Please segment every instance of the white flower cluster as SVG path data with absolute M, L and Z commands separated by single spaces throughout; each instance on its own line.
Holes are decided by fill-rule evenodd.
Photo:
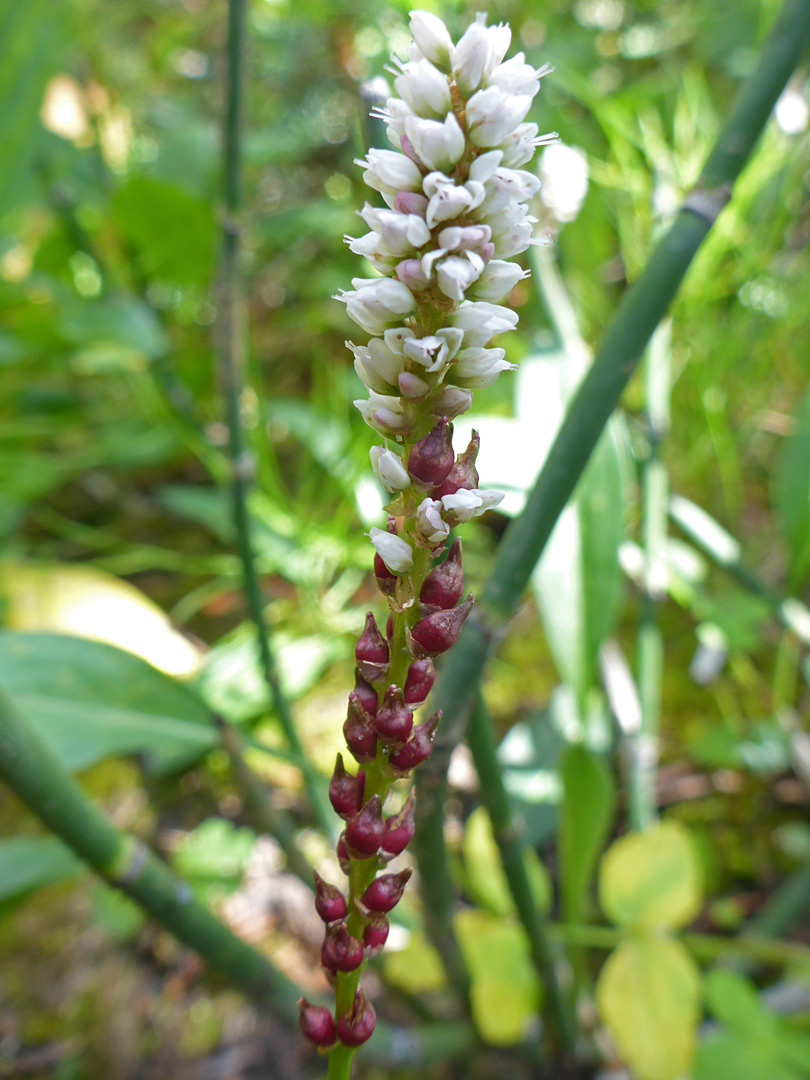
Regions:
M 409 22 L 413 40 L 406 61 L 397 61 L 395 92 L 378 113 L 396 150 L 372 149 L 361 162 L 366 183 L 381 194 L 387 208 L 366 205 L 359 214 L 370 231 L 358 238 L 346 237 L 352 251 L 364 256 L 382 277 L 352 279 L 353 289 L 339 294 L 351 318 L 373 338 L 365 347 L 350 343 L 356 370 L 370 395 L 355 403 L 366 422 L 379 433 L 402 441 L 425 414 L 450 419 L 468 410 L 474 389 L 491 385 L 502 371 L 512 369 L 501 348 L 488 347 L 492 336 L 516 328 L 517 314 L 497 304 L 527 273 L 509 259 L 530 247 L 534 222 L 526 204 L 540 186 L 537 176 L 520 168 L 530 160 L 536 146 L 556 140 L 556 135 L 539 136 L 537 125 L 524 120 L 547 68 L 534 69 L 520 53 L 504 62 L 512 34 L 507 25 L 488 26 L 480 13 L 455 46 L 441 20 L 428 12 L 413 11 Z M 400 458 L 378 446 L 372 450 L 372 466 L 388 491 L 404 490 L 411 482 Z M 419 509 L 420 531 L 432 538 L 447 530 L 439 501 L 426 499 Z M 444 508 L 457 522 L 484 511 L 492 502 L 468 492 L 453 497 L 460 505 Z

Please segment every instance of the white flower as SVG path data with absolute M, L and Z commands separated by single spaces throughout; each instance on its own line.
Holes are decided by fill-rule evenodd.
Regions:
M 421 260 L 414 258 L 401 260 L 395 267 L 398 279 L 413 292 L 422 291 L 430 285 L 430 276 L 424 272 Z
M 462 157 L 465 147 L 465 137 L 453 113 L 449 113 L 443 122 L 411 116 L 406 117 L 404 123 L 404 132 L 418 158 L 430 169 L 444 171 L 451 168 Z
M 453 53 L 452 66 L 458 88 L 462 95 L 466 97 L 480 86 L 501 62 L 509 46 L 511 38 L 511 29 L 503 24 L 490 27 L 486 27 L 486 16 L 482 13 L 477 13 L 475 22 L 470 25 L 458 43 Z
M 481 301 L 472 302 L 464 301 L 450 317 L 452 325 L 464 330 L 464 343 L 469 346 L 485 346 L 493 335 L 515 329 L 519 318 L 514 311 L 498 305 Z
M 413 39 L 424 56 L 433 63 L 444 69 L 449 67 L 453 52 L 453 45 L 448 31 L 443 22 L 436 15 L 420 10 L 415 10 L 410 13 L 410 29 Z
M 351 280 L 355 291 L 346 291 L 336 297 L 347 305 L 347 312 L 354 321 L 370 334 L 378 334 L 400 317 L 409 313 L 415 308 L 415 301 L 412 293 L 400 282 L 388 278 L 366 279 L 355 278 Z
M 443 541 L 449 535 L 450 525 L 441 517 L 442 503 L 426 496 L 417 509 L 416 520 L 416 527 L 419 533 L 430 543 L 437 544 Z
M 413 551 L 410 545 L 403 539 L 378 528 L 371 527 L 368 535 L 375 549 L 391 573 L 402 574 L 409 572 L 413 566 Z
M 376 232 L 370 232 L 359 238 L 344 237 L 350 249 L 353 253 L 363 256 L 379 273 L 388 273 L 395 268 L 398 257 L 390 253 L 384 244 L 380 235 Z
M 424 219 L 416 214 L 404 214 L 392 209 L 379 209 L 366 203 L 360 215 L 368 226 L 380 235 L 384 248 L 392 255 L 400 257 L 427 244 L 431 236 L 430 231 Z
M 525 170 L 516 170 L 501 166 L 495 170 L 486 183 L 486 208 L 488 213 L 496 210 L 515 202 L 524 202 L 536 194 L 540 187 L 540 181 L 534 174 Z
M 504 497 L 504 493 L 493 489 L 489 490 L 467 489 L 462 488 L 453 494 L 443 496 L 441 502 L 444 510 L 452 515 L 456 522 L 463 523 L 474 517 L 480 516 L 489 509 L 500 504 Z
M 398 455 L 383 446 L 374 446 L 370 448 L 369 454 L 373 471 L 385 489 L 390 492 L 405 490 L 411 485 L 411 480 Z
M 533 96 L 538 92 L 540 79 L 551 71 L 550 65 L 545 65 L 539 69 L 535 69 L 525 62 L 524 54 L 520 52 L 494 69 L 488 77 L 487 82 L 489 86 L 496 86 L 506 93 Z
M 484 300 L 495 301 L 499 300 L 508 294 L 520 280 L 528 276 L 529 272 L 523 269 L 517 264 L 511 261 L 490 260 L 475 282 L 471 291 L 476 297 Z
M 485 198 L 485 188 L 480 182 L 472 181 L 465 185 L 458 185 L 450 178 L 438 170 L 428 174 L 423 181 L 423 189 L 428 199 L 426 214 L 427 224 L 432 228 L 440 222 L 454 218 L 480 205 Z
M 479 276 L 484 268 L 484 263 L 482 258 L 474 252 L 470 251 L 462 255 L 448 256 L 436 264 L 438 286 L 442 293 L 452 299 L 459 301 L 464 299 L 465 292 Z
M 504 93 L 500 88 L 492 86 L 479 91 L 471 97 L 466 106 L 467 125 L 469 137 L 477 146 L 488 147 L 495 147 L 508 137 L 525 117 L 531 105 L 532 99 L 530 95 L 515 95 Z
M 370 389 L 368 400 L 362 399 L 355 400 L 353 403 L 369 426 L 385 435 L 395 435 L 407 433 L 410 429 L 410 424 L 404 413 L 403 403 L 400 397 L 389 395 L 383 395 Z
M 449 363 L 457 353 L 463 338 L 463 332 L 455 328 L 442 328 L 434 335 L 427 336 L 420 338 L 412 337 L 404 341 L 402 348 L 404 355 L 415 362 L 425 367 L 427 373 L 433 373 L 439 371 Z
M 450 385 L 444 385 L 439 394 L 433 398 L 432 409 L 435 416 L 444 416 L 449 419 L 453 419 L 467 411 L 472 403 L 472 395 L 471 391 Z
M 403 154 L 395 150 L 369 149 L 365 159 L 357 159 L 355 163 L 364 168 L 363 179 L 368 186 L 384 195 L 393 198 L 399 191 L 419 191 L 423 177 L 417 165 Z
M 503 153 L 502 164 L 508 167 L 518 167 L 528 162 L 532 157 L 536 146 L 552 144 L 557 141 L 558 135 L 553 132 L 539 137 L 537 124 L 532 123 L 525 123 L 520 125 L 500 143 Z
M 442 118 L 451 110 L 450 88 L 447 78 L 427 58 L 404 64 L 401 68 L 402 73 L 393 81 L 397 92 L 418 116 Z
M 453 368 L 452 378 L 460 382 L 469 389 L 476 389 L 492 385 L 502 371 L 515 370 L 516 366 L 506 361 L 504 350 L 500 348 L 487 349 L 479 347 L 465 349 L 459 353 L 457 361 Z
M 449 226 L 439 232 L 437 239 L 441 248 L 447 251 L 457 251 L 476 250 L 480 255 L 490 239 L 492 229 L 487 225 L 464 226 Z
M 398 377 L 405 367 L 402 357 L 392 353 L 380 338 L 372 338 L 366 347 L 358 346 L 351 342 L 346 342 L 347 347 L 353 352 L 355 370 L 363 383 L 369 388 L 383 394 L 388 394 L 397 384 Z

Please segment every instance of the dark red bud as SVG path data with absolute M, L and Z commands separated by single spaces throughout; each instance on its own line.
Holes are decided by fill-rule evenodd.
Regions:
M 383 638 L 378 629 L 373 613 L 367 612 L 364 631 L 357 640 L 355 647 L 355 655 L 357 663 L 363 677 L 370 681 L 374 681 L 381 674 L 388 662 L 389 654 L 388 644 Z
M 420 594 L 420 601 L 429 611 L 446 610 L 455 607 L 462 595 L 464 586 L 460 540 L 455 539 L 446 559 L 440 564 L 432 569 L 425 579 Z
M 374 913 L 371 917 L 371 921 L 365 926 L 363 933 L 363 944 L 367 954 L 373 954 L 383 947 L 389 935 L 389 922 L 384 915 Z
M 342 754 L 337 754 L 335 768 L 329 786 L 329 797 L 335 811 L 340 817 L 347 819 L 357 814 L 363 804 L 363 796 L 365 780 L 365 772 L 359 771 L 355 777 L 344 769 Z
M 414 833 L 414 792 L 412 788 L 408 794 L 405 804 L 397 815 L 389 817 L 385 823 L 385 833 L 382 840 L 381 847 L 385 854 L 392 857 L 399 855 L 406 847 L 413 837 Z
M 397 874 L 384 874 L 373 880 L 362 895 L 362 903 L 373 912 L 388 913 L 401 899 L 407 882 L 412 874 L 412 869 L 407 869 Z
M 345 830 L 341 834 L 336 845 L 336 853 L 341 870 L 348 876 L 351 866 L 350 858 L 345 839 Z
M 425 722 L 415 727 L 411 738 L 405 746 L 393 752 L 389 758 L 389 764 L 396 773 L 403 774 L 425 761 L 430 756 L 437 726 L 441 718 L 441 709 Z
M 315 885 L 315 907 L 318 914 L 324 922 L 330 923 L 342 920 L 347 915 L 347 906 L 343 894 L 334 886 L 326 882 L 317 872 L 313 870 Z
M 345 833 L 346 839 L 346 844 L 350 854 L 357 853 L 360 858 L 366 858 L 375 854 L 379 849 L 385 830 L 385 825 L 382 817 L 380 796 L 375 794 L 368 800 L 360 811 L 352 819 L 348 821 Z
M 390 572 L 379 554 L 375 553 L 373 565 L 374 567 L 374 574 L 379 588 L 382 593 L 387 596 L 394 596 L 396 592 L 397 575 Z
M 390 642 L 393 637 L 394 628 L 393 615 L 391 612 L 388 616 L 386 623 L 386 639 Z
M 409 738 L 413 725 L 413 713 L 405 704 L 403 698 L 403 691 L 395 685 L 390 685 L 386 691 L 383 700 L 373 721 L 375 729 L 380 736 L 386 740 L 400 744 L 404 744 Z
M 435 678 L 435 669 L 431 658 L 425 658 L 411 662 L 409 667 L 404 689 L 404 702 L 410 706 L 417 706 L 422 704 L 427 697 L 433 685 Z
M 298 999 L 299 1015 L 299 1025 L 302 1032 L 306 1037 L 317 1046 L 326 1048 L 333 1045 L 336 1040 L 335 1027 L 332 1015 L 327 1008 L 310 1004 L 305 997 Z
M 346 972 L 355 970 L 363 961 L 363 947 L 360 941 L 351 935 L 343 922 L 328 928 L 321 951 L 321 962 L 324 968 L 333 972 L 342 971 Z
M 347 716 L 343 726 L 343 732 L 348 748 L 357 762 L 363 764 L 373 761 L 376 755 L 377 739 L 373 724 L 373 716 L 363 706 L 356 691 L 349 693 Z
M 363 678 L 359 671 L 356 671 L 356 680 L 354 689 L 354 693 L 365 711 L 372 716 L 376 713 L 378 705 L 378 698 L 376 690 Z
M 376 1021 L 376 1015 L 373 1007 L 358 989 L 352 1009 L 345 1012 L 338 1019 L 336 1027 L 339 1038 L 347 1046 L 360 1046 L 368 1040 L 373 1032 Z
M 423 658 L 427 656 L 435 656 L 446 651 L 457 641 L 464 622 L 474 604 L 471 593 L 466 600 L 449 610 L 441 610 L 425 616 L 416 623 L 411 632 L 412 650 L 417 658 Z
M 452 469 L 455 460 L 452 445 L 453 426 L 446 417 L 441 417 L 433 429 L 426 435 L 415 443 L 410 452 L 408 463 L 408 472 L 415 479 L 425 485 L 431 486 L 441 484 Z
M 445 495 L 454 494 L 460 489 L 477 489 L 479 485 L 479 477 L 475 464 L 480 444 L 480 438 L 477 431 L 473 431 L 471 439 L 464 453 L 457 457 L 451 470 L 445 479 L 431 491 L 430 496 L 435 500 L 439 500 Z

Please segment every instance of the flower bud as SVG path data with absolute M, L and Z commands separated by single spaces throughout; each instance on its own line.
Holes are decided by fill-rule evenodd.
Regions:
M 470 408 L 472 401 L 472 392 L 452 385 L 445 385 L 440 392 L 433 399 L 431 411 L 435 416 L 443 416 L 452 419 L 464 413 Z
M 362 708 L 372 717 L 376 713 L 378 705 L 378 696 L 376 691 L 362 676 L 357 670 L 356 673 L 356 680 L 353 692 Z
M 403 574 L 411 570 L 413 565 L 413 550 L 406 540 L 387 531 L 372 527 L 368 534 L 375 549 L 389 570 L 395 574 Z
M 407 472 L 398 455 L 382 446 L 374 446 L 370 449 L 369 454 L 373 471 L 387 491 L 392 492 L 404 490 L 410 486 L 411 482 Z
M 444 519 L 442 515 L 442 504 L 426 496 L 417 509 L 415 526 L 417 532 L 423 541 L 430 545 L 437 545 L 442 543 L 449 534 L 450 526 Z
M 346 845 L 345 838 L 345 830 L 341 834 L 336 845 L 336 853 L 340 867 L 343 873 L 348 876 L 351 867 L 350 858 Z
M 348 933 L 345 923 L 338 923 L 328 929 L 321 950 L 321 963 L 323 967 L 332 972 L 342 971 L 346 972 L 355 970 L 363 961 L 363 948 L 361 942 Z
M 430 492 L 432 499 L 441 500 L 445 495 L 454 494 L 460 489 L 468 489 L 477 488 L 479 483 L 479 476 L 475 466 L 480 444 L 480 437 L 477 431 L 473 430 L 471 439 L 464 453 L 457 457 L 452 469 L 443 482 Z
M 505 497 L 504 493 L 493 489 L 459 489 L 456 493 L 443 496 L 441 502 L 444 510 L 451 522 L 455 524 L 468 521 L 473 517 L 479 517 L 488 510 L 500 504 Z
M 415 657 L 435 656 L 448 650 L 457 640 L 464 622 L 470 612 L 473 602 L 471 593 L 467 599 L 454 608 L 429 614 L 418 621 L 411 632 L 412 650 Z
M 400 854 L 407 846 L 414 834 L 414 792 L 411 788 L 405 803 L 399 813 L 386 819 L 385 832 L 381 846 L 383 852 L 390 857 L 394 857 Z
M 374 574 L 379 590 L 386 596 L 394 596 L 396 593 L 397 576 L 389 571 L 379 554 L 375 552 L 373 563 Z
M 419 706 L 425 701 L 433 685 L 435 678 L 435 669 L 431 658 L 425 658 L 411 662 L 409 667 L 404 688 L 404 702 L 410 706 Z
M 368 800 L 360 811 L 348 821 L 345 834 L 347 847 L 350 853 L 359 858 L 367 858 L 375 854 L 379 849 L 385 830 L 385 825 L 382 817 L 380 796 L 375 794 Z
M 420 259 L 405 259 L 396 264 L 395 269 L 398 279 L 413 292 L 422 291 L 430 285 L 430 279 L 424 270 Z
M 298 1001 L 299 1013 L 299 1026 L 306 1038 L 319 1047 L 325 1048 L 333 1045 L 336 1040 L 335 1026 L 332 1015 L 326 1007 L 313 1005 L 302 996 Z
M 343 733 L 348 748 L 357 762 L 363 764 L 371 762 L 376 757 L 377 739 L 373 724 L 373 714 L 366 710 L 359 695 L 355 690 L 349 694 L 347 717 L 343 725 Z
M 425 579 L 420 594 L 420 601 L 428 611 L 452 609 L 462 597 L 464 584 L 461 557 L 461 543 L 457 538 L 453 543 L 446 559 L 440 564 L 432 569 Z
M 398 191 L 394 198 L 394 209 L 404 214 L 416 214 L 424 218 L 428 203 L 427 197 L 417 192 L 405 191 Z
M 411 372 L 403 372 L 398 377 L 398 386 L 402 395 L 410 400 L 420 400 L 425 398 L 431 389 L 428 383 Z
M 437 726 L 441 717 L 441 709 L 426 722 L 415 727 L 411 738 L 405 746 L 391 754 L 389 758 L 389 764 L 397 774 L 404 775 L 411 769 L 425 761 L 430 756 Z
M 387 940 L 390 928 L 388 920 L 384 915 L 377 913 L 370 913 L 371 917 L 363 932 L 363 944 L 367 955 L 373 955 L 381 949 Z
M 413 712 L 404 704 L 403 691 L 395 685 L 391 685 L 386 690 L 383 701 L 378 710 L 373 722 L 378 735 L 389 742 L 404 744 L 410 736 L 413 725 Z
M 385 874 L 378 877 L 367 887 L 361 899 L 363 904 L 372 911 L 382 913 L 388 913 L 401 900 L 406 884 L 412 875 L 412 869 L 407 869 L 397 874 Z
M 452 66 L 458 88 L 461 94 L 466 97 L 480 86 L 502 61 L 511 40 L 511 31 L 508 25 L 486 26 L 486 16 L 482 13 L 478 13 L 475 20 L 467 29 L 453 51 Z
M 419 161 L 432 170 L 448 171 L 462 158 L 466 144 L 465 137 L 453 113 L 449 112 L 443 121 L 422 118 L 417 116 L 406 116 L 404 123 L 405 134 L 401 143 L 404 154 L 411 149 Z M 412 309 L 408 308 L 405 313 Z
M 344 769 L 342 756 L 339 752 L 336 757 L 336 763 L 329 787 L 329 795 L 330 801 L 336 813 L 341 817 L 347 820 L 359 812 L 363 804 L 363 796 L 365 780 L 365 773 L 361 770 L 354 777 Z
M 352 1008 L 343 1013 L 337 1020 L 336 1030 L 339 1038 L 345 1045 L 354 1047 L 359 1046 L 366 1042 L 373 1032 L 376 1021 L 376 1015 L 373 1007 L 365 998 L 362 991 L 358 990 Z
M 411 449 L 408 462 L 408 471 L 413 478 L 426 485 L 440 484 L 446 477 L 452 468 L 454 461 L 452 442 L 453 427 L 443 415 L 429 433 L 417 441 Z
M 449 32 L 440 18 L 433 14 L 422 10 L 415 10 L 410 13 L 410 31 L 413 38 L 423 55 L 433 63 L 444 70 L 448 70 L 453 52 L 453 45 Z
M 355 655 L 358 667 L 363 677 L 369 681 L 374 681 L 386 670 L 389 657 L 389 650 L 388 645 L 380 633 L 372 612 L 367 612 L 364 629 L 357 641 L 355 647 Z
M 325 881 L 317 872 L 313 870 L 315 886 L 315 907 L 318 914 L 324 922 L 331 923 L 339 921 L 345 918 L 347 913 L 347 906 L 343 894 L 334 886 Z

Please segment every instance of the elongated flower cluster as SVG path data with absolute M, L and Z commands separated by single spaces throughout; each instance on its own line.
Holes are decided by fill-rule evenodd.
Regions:
M 435 677 L 433 659 L 454 645 L 472 606 L 472 595 L 465 598 L 460 541 L 447 545 L 451 529 L 501 502 L 502 493 L 478 488 L 476 432 L 462 454 L 454 452 L 452 420 L 470 407 L 473 389 L 491 385 L 502 371 L 511 369 L 502 348 L 490 346 L 491 337 L 515 328 L 518 316 L 498 303 L 526 274 L 511 258 L 531 245 L 533 223 L 526 204 L 539 187 L 537 177 L 523 169 L 537 145 L 553 140 L 524 120 L 546 69 L 533 69 L 520 54 L 504 62 L 512 33 L 506 25 L 489 26 L 480 14 L 455 45 L 441 19 L 415 10 L 409 23 L 414 40 L 406 61 L 396 63 L 394 96 L 379 111 L 395 150 L 371 149 L 360 164 L 367 184 L 383 196 L 383 209 L 367 204 L 359 214 L 370 232 L 348 240 L 351 250 L 366 257 L 379 276 L 353 279 L 353 289 L 340 295 L 350 317 L 372 337 L 365 346 L 347 342 L 369 397 L 355 402 L 367 424 L 387 440 L 369 451 L 373 470 L 391 497 L 386 528 L 371 528 L 375 577 L 391 611 L 383 634 L 370 612 L 355 648 L 356 677 L 343 730 L 354 773 L 339 754 L 330 786 L 331 805 L 346 824 L 336 852 L 348 882 L 348 895 L 316 876 L 316 907 L 326 926 L 321 961 L 335 988 L 336 1014 L 301 1000 L 301 1028 L 320 1047 L 361 1045 L 373 1032 L 374 1012 L 359 986 L 364 961 L 386 943 L 389 913 L 402 896 L 411 871 L 387 872 L 387 864 L 403 852 L 414 832 L 412 790 L 398 814 L 386 816 L 382 810 L 391 785 L 429 757 L 440 712 L 417 724 L 413 714 L 426 701 Z

